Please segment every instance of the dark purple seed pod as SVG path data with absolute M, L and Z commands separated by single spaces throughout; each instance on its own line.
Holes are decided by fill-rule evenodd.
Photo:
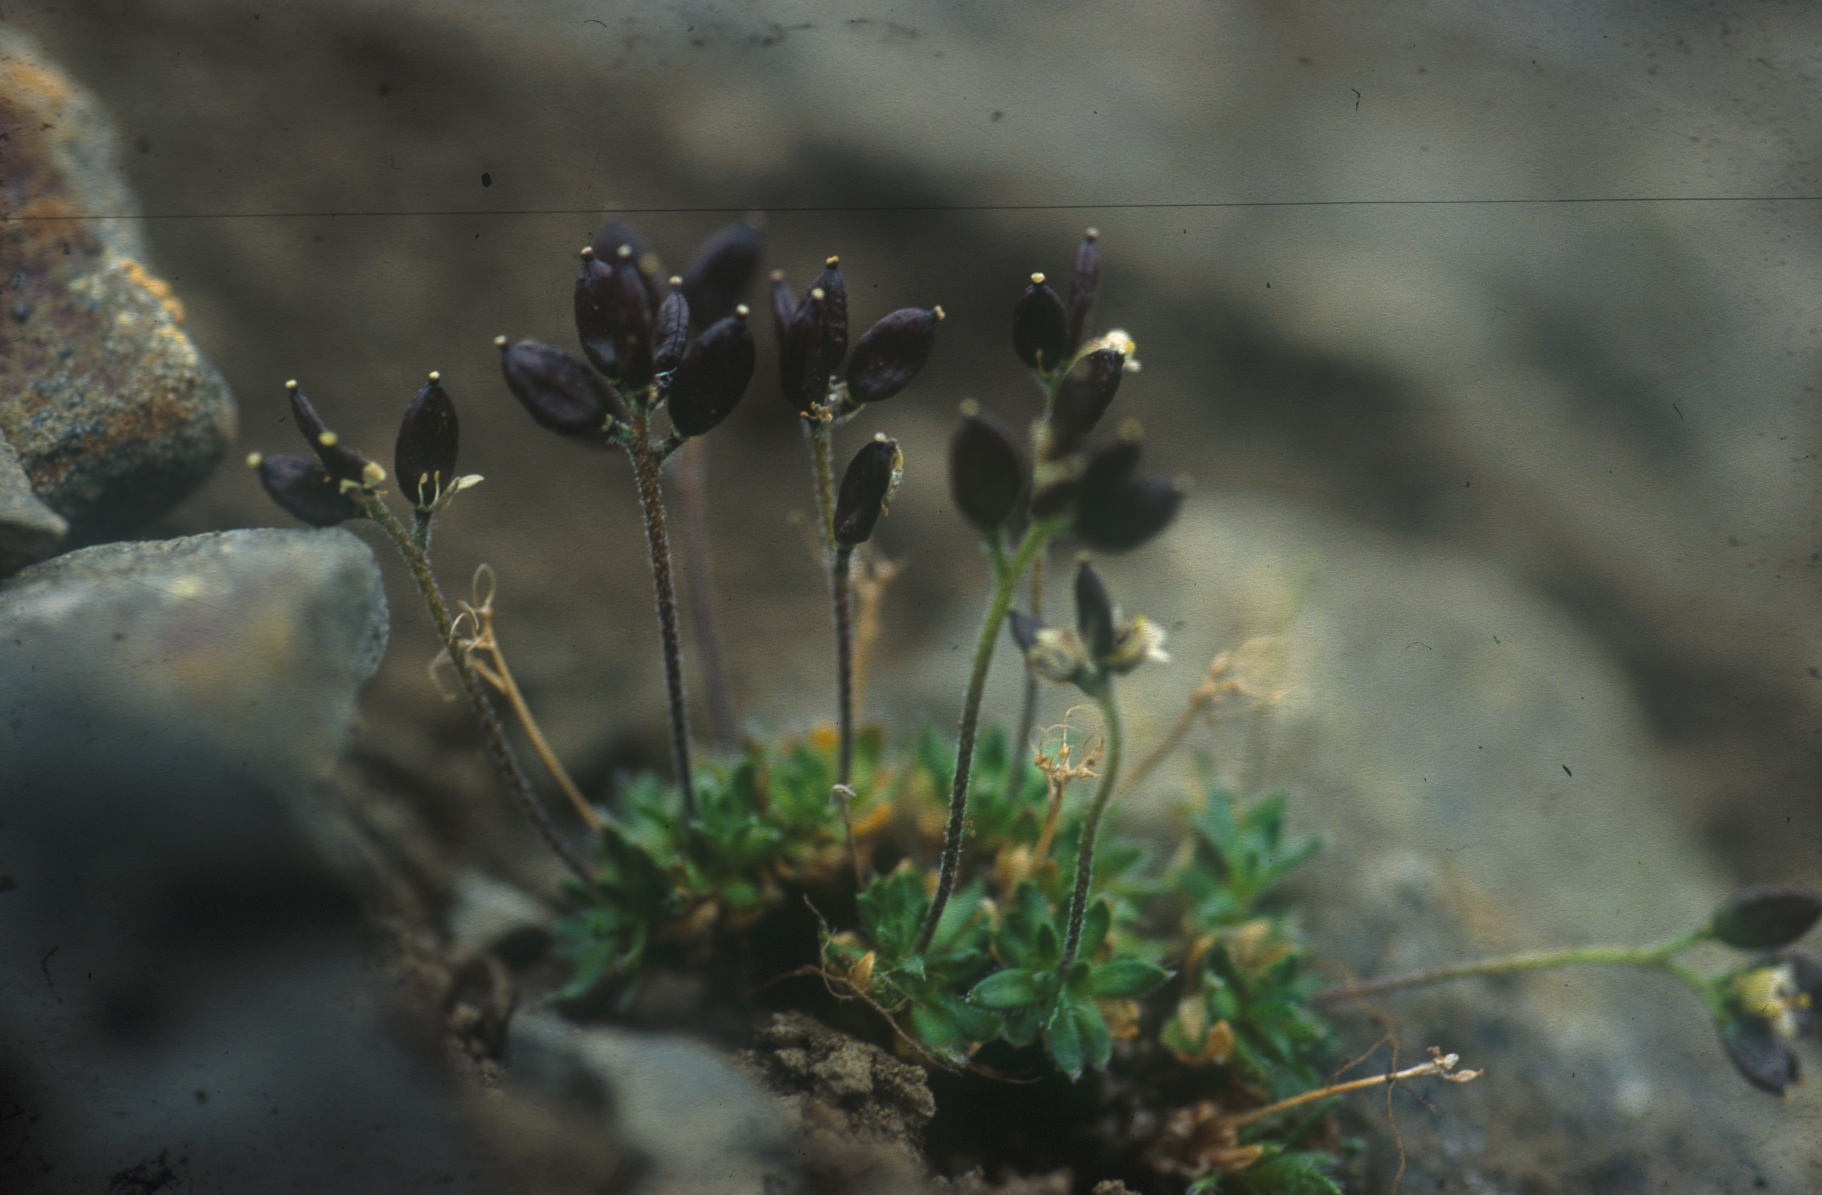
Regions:
M 1062 301 L 1045 282 L 1043 274 L 1036 273 L 1014 307 L 1012 335 L 1015 351 L 1025 364 L 1042 372 L 1053 372 L 1062 364 L 1068 351 L 1067 317 Z
M 1091 547 L 1106 552 L 1124 552 L 1140 546 L 1152 539 L 1174 519 L 1183 497 L 1182 492 L 1170 482 L 1158 477 L 1135 477 L 1105 486 L 1090 487 L 1085 482 L 1078 494 L 1076 512 L 1072 528 L 1076 536 Z
M 603 260 L 597 257 L 592 247 L 585 247 L 580 253 L 580 267 L 574 290 L 574 313 L 579 342 L 588 360 L 605 375 L 617 377 L 616 352 L 618 310 L 620 306 L 620 284 L 612 259 Z
M 870 328 L 857 342 L 847 370 L 848 396 L 855 403 L 876 402 L 895 396 L 908 386 L 927 361 L 934 344 L 937 326 L 943 318 L 942 308 L 928 309 L 905 308 L 887 315 Z
M 343 491 L 339 482 L 329 474 L 321 461 L 297 455 L 282 454 L 258 459 L 256 463 L 259 478 L 266 491 L 282 509 L 302 521 L 316 527 L 334 526 L 348 519 L 362 516 L 360 503 Z
M 878 433 L 875 438 L 857 453 L 844 474 L 837 497 L 834 518 L 834 538 L 838 545 L 851 548 L 865 542 L 870 537 L 878 520 L 885 512 L 902 476 L 903 458 L 896 441 Z
M 661 375 L 673 372 L 682 360 L 687 344 L 693 309 L 681 287 L 681 279 L 672 277 L 670 290 L 654 315 L 652 331 L 654 374 Z
M 1731 1060 L 1742 1075 L 1755 1087 L 1781 1097 L 1799 1079 L 1800 1069 L 1796 1055 L 1766 1019 L 1746 1014 L 1731 1014 L 1722 1016 L 1718 1027 L 1723 1044 Z
M 332 477 L 365 485 L 368 460 L 363 454 L 341 445 L 337 436 L 328 429 L 313 405 L 302 392 L 295 380 L 286 382 L 287 395 L 294 419 L 319 460 Z
M 1104 348 L 1085 355 L 1076 361 L 1060 385 L 1053 405 L 1044 446 L 1046 459 L 1055 459 L 1075 451 L 1103 416 L 1118 390 L 1123 374 L 1125 355 L 1114 348 Z
M 609 418 L 624 420 L 628 417 L 616 395 L 586 363 L 561 349 L 528 340 L 512 346 L 503 335 L 493 342 L 502 352 L 502 371 L 509 388 L 539 425 L 563 435 L 602 442 L 608 439 Z
M 820 332 L 825 295 L 814 288 L 796 308 L 787 323 L 780 344 L 780 382 L 786 399 L 801 416 L 809 418 L 813 407 L 825 398 L 827 370 L 822 367 L 822 348 Z
M 831 256 L 826 260 L 825 268 L 809 286 L 808 291 L 820 290 L 824 296 L 820 309 L 820 333 L 823 375 L 818 381 L 825 385 L 828 376 L 839 370 L 848 348 L 849 336 L 847 293 L 844 278 L 840 271 L 838 256 Z
M 1103 583 L 1086 558 L 1080 561 L 1074 585 L 1078 632 L 1092 659 L 1100 662 L 1113 654 L 1115 643 L 1115 621 L 1111 602 Z
M 428 509 L 454 480 L 459 440 L 459 423 L 453 401 L 440 383 L 440 374 L 431 372 L 427 381 L 410 403 L 402 419 L 395 446 L 395 476 L 403 492 L 417 509 Z
M 625 249 L 625 257 L 638 267 L 642 281 L 647 293 L 647 308 L 655 308 L 661 298 L 655 271 L 655 257 L 629 226 L 610 220 L 597 233 L 590 247 L 598 260 L 611 265 L 620 258 Z
M 628 392 L 643 391 L 651 382 L 654 374 L 653 357 L 652 305 L 645 280 L 632 258 L 630 249 L 623 247 L 613 269 L 613 283 L 608 289 L 608 317 L 611 321 L 613 340 L 612 370 L 602 370 L 620 382 Z
M 749 287 L 757 268 L 762 242 L 760 232 L 744 222 L 736 222 L 725 226 L 704 242 L 682 275 L 681 287 L 697 327 L 707 327 L 733 314 Z
M 1015 513 L 1026 488 L 1025 466 L 1017 438 L 1004 424 L 971 402 L 963 404 L 963 416 L 952 434 L 949 449 L 949 477 L 953 501 L 966 519 L 984 532 L 992 534 Z
M 1750 887 L 1728 897 L 1714 915 L 1711 926 L 1715 938 L 1729 946 L 1746 950 L 1774 949 L 1791 944 L 1808 932 L 1822 916 L 1822 896 L 1800 885 L 1779 884 Z
M 1091 227 L 1086 233 L 1075 257 L 1067 313 L 1067 352 L 1077 352 L 1085 340 L 1098 286 L 1099 271 L 1098 232 Z
M 752 377 L 755 364 L 755 346 L 748 323 L 748 310 L 740 305 L 733 314 L 707 329 L 689 348 L 675 372 L 667 401 L 674 430 L 689 438 L 705 434 L 725 418 L 742 397 Z

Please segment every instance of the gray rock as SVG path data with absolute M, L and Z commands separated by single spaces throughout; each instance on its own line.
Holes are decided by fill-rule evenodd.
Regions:
M 201 483 L 235 435 L 236 415 L 225 383 L 181 329 L 183 310 L 167 284 L 148 273 L 136 204 L 122 182 L 115 131 L 96 103 L 17 33 L 0 28 L 0 127 L 7 131 L 7 186 L 0 221 L 6 221 L 6 278 L 0 281 L 0 437 L 9 443 L 38 498 L 66 522 L 71 546 L 122 537 L 138 530 Z M 18 566 L 53 550 L 52 522 L 17 498 L 0 510 L 0 565 Z
M 1191 738 L 1190 751 L 1212 750 L 1218 779 L 1242 794 L 1289 789 L 1297 827 L 1328 842 L 1289 893 L 1332 983 L 1541 948 L 1662 942 L 1702 924 L 1728 889 L 1697 837 L 1665 807 L 1665 771 L 1622 674 L 1594 641 L 1492 564 L 1361 534 L 1279 502 L 1233 498 L 1199 501 L 1146 567 L 1116 563 L 1103 570 L 1111 592 L 1131 610 L 1182 621 L 1169 668 L 1143 669 L 1121 687 L 1140 752 L 1174 719 L 1197 673 L 1219 650 L 1276 633 L 1241 652 L 1242 673 L 1267 700 L 1260 714 L 1227 709 L 1215 730 Z M 1407 1066 L 1434 1044 L 1487 1074 L 1469 1085 L 1417 1087 L 1433 1111 L 1402 1095 L 1393 1103 L 1408 1189 L 1594 1192 L 1676 1189 L 1687 1175 L 1740 1174 L 1768 1191 L 1807 1192 L 1818 1092 L 1798 1088 L 1784 1104 L 1749 1088 L 1729 1062 L 1699 999 L 1670 978 L 1623 969 L 1581 968 L 1383 996 L 1340 1014 L 1350 1048 L 1362 1052 L 1391 1033 Z M 1387 1190 L 1401 1160 L 1382 1096 L 1354 1096 L 1345 1116 L 1369 1142 L 1366 1191 Z M 1167 804 L 1194 784 L 1186 758 L 1129 800 L 1138 819 L 1168 819 Z M 1743 963 L 1739 953 L 1707 948 L 1686 960 L 1701 972 Z
M 377 667 L 386 642 L 387 610 L 376 564 L 368 547 L 344 530 L 239 530 L 164 542 L 111 544 L 78 550 L 39 564 L 0 584 L 0 709 L 83 709 L 87 716 L 164 718 L 235 759 L 267 782 L 293 788 L 328 769 L 339 755 L 354 709 L 355 691 Z
M 105 1190 L 347 1191 L 485 1190 L 485 1163 L 459 1130 L 460 1086 L 438 1063 L 433 1030 L 386 1006 L 360 954 L 361 912 L 354 887 L 317 849 L 320 823 L 297 798 L 342 744 L 356 688 L 374 666 L 386 626 L 368 550 L 344 532 L 242 532 L 160 544 L 115 545 L 66 554 L 0 584 L 0 975 L 0 1190 L 82 1195 Z
M 704 1043 L 678 1035 L 645 1033 L 606 1027 L 579 1027 L 543 1013 L 520 1013 L 509 1029 L 509 1049 L 515 1090 L 598 1116 L 600 1133 L 612 1136 L 635 1161 L 633 1190 L 645 1194 L 669 1193 L 699 1195 L 745 1195 L 757 1191 L 782 1192 L 796 1189 L 797 1175 L 791 1156 L 791 1137 L 782 1111 L 723 1055 Z

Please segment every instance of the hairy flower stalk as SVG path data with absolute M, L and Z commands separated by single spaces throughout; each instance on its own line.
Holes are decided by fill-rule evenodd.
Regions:
M 696 821 L 697 811 L 692 780 L 688 720 L 670 553 L 664 518 L 658 458 L 650 441 L 648 411 L 642 404 L 635 404 L 632 414 L 632 433 L 628 450 L 633 459 L 649 548 L 656 602 L 659 616 L 674 764 L 686 819 Z
M 1083 829 L 1079 847 L 1065 943 L 1058 969 L 1065 976 L 1075 961 L 1080 946 L 1092 874 L 1098 827 L 1116 790 L 1122 750 L 1122 730 L 1117 707 L 1108 678 L 1102 676 L 1098 685 L 1097 704 L 1104 718 L 1106 746 L 1101 775 Z
M 1007 567 L 1001 571 L 991 596 L 975 649 L 958 732 L 956 762 L 937 888 L 915 947 L 918 954 L 928 951 L 956 883 L 966 822 L 968 789 L 980 712 L 995 646 L 1018 585 L 1049 539 L 1067 527 L 1065 520 L 1035 520 L 1028 528 Z
M 835 552 L 832 567 L 831 582 L 834 624 L 837 644 L 839 749 L 837 784 L 843 786 L 851 785 L 855 722 L 853 670 L 854 642 L 852 620 L 852 548 L 840 545 Z

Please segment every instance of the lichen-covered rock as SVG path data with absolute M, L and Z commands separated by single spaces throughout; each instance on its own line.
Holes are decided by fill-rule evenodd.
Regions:
M 96 103 L 18 35 L 0 28 L 0 143 L 5 145 L 5 168 L 0 176 L 0 434 L 18 457 L 12 486 L 0 481 L 0 493 L 16 495 L 0 512 L 0 576 L 56 549 L 55 517 L 68 522 L 60 545 L 65 548 L 128 536 L 197 487 L 235 435 L 235 410 L 225 383 L 181 329 L 183 310 L 168 285 L 147 271 L 136 203 L 120 179 L 115 131 Z M 19 470 L 45 510 L 20 499 Z

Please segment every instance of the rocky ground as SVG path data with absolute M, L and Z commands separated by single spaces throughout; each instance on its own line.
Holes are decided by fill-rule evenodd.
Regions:
M 726 1157 L 823 1189 L 915 1189 L 916 1081 L 805 1026 L 773 1026 L 743 1063 L 691 1043 L 507 1014 L 512 959 L 485 927 L 537 922 L 555 877 L 496 790 L 458 708 L 439 703 L 424 675 L 436 643 L 399 570 L 342 533 L 177 538 L 284 523 L 236 457 L 295 448 L 281 383 L 299 377 L 337 431 L 380 456 L 424 370 L 441 369 L 464 415 L 463 468 L 487 475 L 439 527 L 438 565 L 452 590 L 484 559 L 500 575 L 500 634 L 559 751 L 595 793 L 621 768 L 666 761 L 637 513 L 626 469 L 538 433 L 503 393 L 489 340 L 499 332 L 568 344 L 570 254 L 615 205 L 675 264 L 720 221 L 768 208 L 767 261 L 799 282 L 839 251 L 860 321 L 910 303 L 945 306 L 941 348 L 917 386 L 841 436 L 888 430 L 907 445 L 907 486 L 879 535 L 910 567 L 893 592 L 870 707 L 891 725 L 949 721 L 984 571 L 948 507 L 939 462 L 956 401 L 972 395 L 1017 421 L 1033 400 L 1005 344 L 1005 310 L 1032 269 L 1061 273 L 1083 225 L 1100 226 L 1107 262 L 1100 323 L 1132 332 L 1146 367 L 1121 390 L 1159 466 L 1197 479 L 1179 526 L 1153 549 L 1108 563 L 1109 585 L 1171 628 L 1178 663 L 1132 687 L 1136 738 L 1157 732 L 1215 652 L 1265 632 L 1282 636 L 1273 710 L 1202 738 L 1234 784 L 1291 789 L 1299 825 L 1331 843 L 1300 893 L 1306 926 L 1338 969 L 1364 974 L 1558 942 L 1652 939 L 1679 931 L 1741 881 L 1818 881 L 1816 374 L 1822 252 L 1797 206 L 1711 198 L 1816 194 L 1804 15 L 1587 6 L 1535 27 L 1515 17 L 1185 6 L 1127 22 L 1095 8 L 825 14 L 779 9 L 330 4 L 273 9 L 210 3 L 7 7 L 7 64 L 0 554 L 10 565 L 131 534 L 174 543 L 59 556 L 0 587 L 7 783 L 0 856 L 11 906 L 4 1062 L 5 1162 L 47 1190 L 319 1185 L 396 1190 L 442 1182 L 493 1190 L 501 1157 L 559 1190 L 612 1186 L 706 1190 Z M 1369 1143 L 1349 1190 L 1387 1190 L 1403 1153 L 1405 1190 L 1815 1189 L 1814 1091 L 1781 1104 L 1742 1087 L 1688 996 L 1647 980 L 1574 973 L 1382 1002 L 1349 1035 L 1458 1050 L 1489 1077 L 1421 1104 L 1349 1114 Z M 749 726 L 800 727 L 828 705 L 820 579 L 786 515 L 809 504 L 802 448 L 764 357 L 750 399 L 709 443 L 717 576 L 737 698 Z M 475 1049 L 452 1076 L 442 1042 L 452 1024 Z M 489 1054 L 515 1032 L 523 1091 Z M 259 911 L 224 928 L 196 906 Z M 1570 203 L 1629 194 L 1677 203 Z

